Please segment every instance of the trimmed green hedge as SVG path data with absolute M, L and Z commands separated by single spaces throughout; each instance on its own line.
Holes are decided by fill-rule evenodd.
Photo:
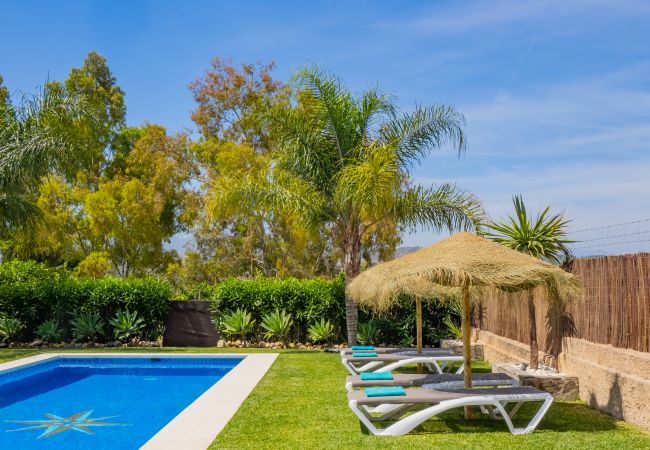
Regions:
M 143 336 L 150 339 L 155 339 L 160 335 L 164 318 L 172 295 L 172 289 L 167 282 L 154 278 L 129 278 L 107 277 L 100 279 L 78 278 L 62 267 L 50 267 L 31 261 L 12 261 L 0 265 L 0 313 L 20 320 L 25 326 L 21 335 L 22 340 L 34 339 L 34 330 L 43 322 L 50 319 L 56 319 L 64 330 L 68 331 L 70 320 L 77 314 L 96 313 L 103 319 L 107 338 L 112 337 L 112 330 L 108 322 L 118 310 L 127 308 L 131 311 L 137 311 L 139 317 L 143 318 L 145 325 Z
M 242 308 L 251 313 L 259 330 L 263 316 L 277 309 L 284 309 L 293 316 L 294 323 L 290 336 L 291 340 L 305 342 L 309 325 L 323 317 L 334 324 L 337 341 L 345 341 L 345 305 L 344 278 L 340 276 L 332 280 L 316 279 L 293 279 L 259 278 L 250 280 L 230 279 L 216 285 L 198 284 L 176 293 L 168 282 L 155 278 L 128 278 L 106 277 L 99 279 L 79 278 L 62 267 L 50 267 L 34 262 L 11 261 L 0 265 L 0 314 L 18 318 L 25 326 L 20 340 L 33 340 L 36 328 L 46 320 L 56 319 L 67 332 L 74 314 L 96 313 L 103 319 L 107 338 L 112 337 L 112 330 L 108 322 L 120 308 L 135 311 L 145 320 L 144 338 L 155 339 L 160 335 L 169 302 L 173 300 L 200 299 L 212 302 L 216 323 L 223 314 Z M 377 316 L 362 310 L 359 315 L 360 322 L 375 320 L 380 329 L 380 342 L 397 345 L 405 338 L 415 335 L 415 309 L 412 301 L 405 301 L 385 315 Z M 431 345 L 450 335 L 443 323 L 444 318 L 454 314 L 448 307 L 436 302 L 428 302 L 423 305 L 425 344 Z M 256 338 L 261 338 L 261 329 Z

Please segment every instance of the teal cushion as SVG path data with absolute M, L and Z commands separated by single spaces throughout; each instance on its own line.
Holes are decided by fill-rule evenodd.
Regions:
M 354 357 L 377 357 L 377 353 L 375 352 L 353 352 L 352 355 Z
M 357 350 L 374 350 L 374 346 L 367 346 L 359 345 L 355 345 L 350 348 L 354 351 Z
M 362 381 L 381 380 L 393 380 L 393 376 L 392 372 L 363 372 L 360 377 Z
M 396 386 L 394 387 L 382 387 L 368 388 L 364 389 L 366 396 L 371 397 L 396 396 L 405 396 L 406 392 L 404 388 L 400 386 Z

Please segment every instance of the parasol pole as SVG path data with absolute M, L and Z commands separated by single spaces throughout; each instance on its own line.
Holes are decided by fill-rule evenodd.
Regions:
M 465 283 L 462 290 L 463 300 L 463 315 L 462 319 L 463 337 L 464 369 L 463 367 L 465 388 L 472 388 L 472 379 L 471 362 L 472 358 L 471 351 L 471 336 L 470 313 L 470 298 L 469 283 Z M 472 418 L 471 406 L 465 406 L 465 416 L 468 420 Z

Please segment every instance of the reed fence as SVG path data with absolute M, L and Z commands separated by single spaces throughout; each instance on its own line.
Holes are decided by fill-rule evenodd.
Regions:
M 557 355 L 561 350 L 561 336 L 573 336 L 599 343 L 646 352 L 650 352 L 650 253 L 575 259 L 571 269 L 584 285 L 584 296 L 580 299 L 575 299 L 563 308 L 558 308 L 550 303 L 541 289 L 535 289 L 534 297 L 539 348 L 548 354 Z M 474 326 L 523 343 L 529 343 L 529 326 L 527 302 L 527 293 L 508 294 L 503 292 L 491 291 L 485 293 L 473 315 Z

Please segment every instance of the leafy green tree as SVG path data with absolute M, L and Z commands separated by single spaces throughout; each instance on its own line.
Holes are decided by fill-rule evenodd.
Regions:
M 84 144 L 84 149 L 67 168 L 67 174 L 70 179 L 77 178 L 77 182 L 84 182 L 93 186 L 97 183 L 100 176 L 112 154 L 110 147 L 116 137 L 125 125 L 126 113 L 123 90 L 117 85 L 117 81 L 110 69 L 105 58 L 95 52 L 89 52 L 81 67 L 71 69 L 67 79 L 63 82 L 51 81 L 46 86 L 46 91 L 52 96 L 61 100 L 82 99 L 92 112 L 95 119 L 95 126 L 89 127 L 87 122 L 81 121 L 77 124 L 76 131 L 83 136 Z
M 309 277 L 315 275 L 333 275 L 335 271 L 332 248 L 331 230 L 322 227 L 318 229 L 301 226 L 294 212 L 288 209 L 272 208 L 262 202 L 252 203 L 239 196 L 242 180 L 251 179 L 260 185 L 268 185 L 273 164 L 273 130 L 269 130 L 262 119 L 262 113 L 276 103 L 289 106 L 288 90 L 282 83 L 272 78 L 273 64 L 243 64 L 239 66 L 217 58 L 207 72 L 190 86 L 198 107 L 191 116 L 201 131 L 202 139 L 192 147 L 200 166 L 200 196 L 196 205 L 197 221 L 194 230 L 195 246 L 191 248 L 184 263 L 189 269 L 175 272 L 201 280 L 216 280 L 230 276 L 254 276 L 258 273 L 269 275 Z
M 292 108 L 281 106 L 272 108 L 268 115 L 267 125 L 277 136 L 279 147 L 272 175 L 271 189 L 260 189 L 249 182 L 249 196 L 257 201 L 266 201 L 283 208 L 292 207 L 307 224 L 331 226 L 342 260 L 347 282 L 359 274 L 364 236 L 384 220 L 409 228 L 421 226 L 436 230 L 459 230 L 479 227 L 483 214 L 479 201 L 472 195 L 451 184 L 429 187 L 413 185 L 410 180 L 410 171 L 423 157 L 447 144 L 455 146 L 459 153 L 465 151 L 464 118 L 453 107 L 438 105 L 425 107 L 419 106 L 411 113 L 400 113 L 390 98 L 375 89 L 366 91 L 355 97 L 338 78 L 316 67 L 307 67 L 299 71 L 295 79 L 298 100 Z M 356 342 L 358 313 L 357 308 L 351 299 L 346 299 L 347 334 L 349 345 Z
M 567 245 L 575 241 L 566 240 L 568 220 L 564 220 L 563 213 L 551 214 L 548 206 L 534 218 L 527 213 L 522 197 L 518 195 L 513 198 L 515 214 L 507 219 L 499 222 L 491 222 L 485 225 L 489 231 L 485 231 L 486 237 L 512 249 L 516 250 L 558 265 L 571 258 L 571 253 Z M 530 367 L 535 369 L 539 366 L 536 320 L 533 290 L 528 291 L 528 305 L 530 328 Z

